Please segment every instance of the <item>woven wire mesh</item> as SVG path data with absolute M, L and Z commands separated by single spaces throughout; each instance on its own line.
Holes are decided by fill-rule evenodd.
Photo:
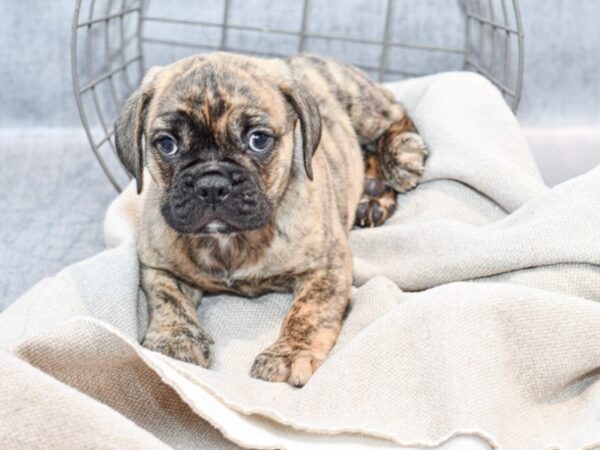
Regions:
M 356 65 L 378 81 L 391 81 L 449 70 L 471 70 L 481 73 L 500 89 L 508 104 L 516 111 L 520 99 L 523 71 L 523 33 L 517 0 L 239 0 L 77 0 L 73 19 L 71 56 L 74 91 L 82 123 L 95 156 L 114 187 L 120 192 L 130 178 L 116 157 L 113 125 L 125 100 L 137 86 L 150 66 L 167 64 L 190 54 L 220 50 L 259 56 L 283 57 L 303 51 L 326 54 Z

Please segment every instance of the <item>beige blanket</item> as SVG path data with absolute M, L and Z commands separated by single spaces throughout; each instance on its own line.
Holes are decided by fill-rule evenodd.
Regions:
M 416 190 L 400 197 L 398 213 L 382 228 L 353 231 L 351 239 L 355 260 L 355 286 L 351 311 L 331 356 L 303 389 L 251 379 L 248 372 L 254 357 L 275 338 L 291 297 L 280 293 L 253 299 L 224 296 L 204 298 L 199 315 L 215 340 L 213 367 L 207 370 L 146 351 L 138 343 L 146 324 L 145 302 L 138 292 L 138 268 L 134 248 L 136 216 L 139 202 L 130 188 L 110 207 L 106 222 L 107 250 L 40 282 L 0 315 L 0 448 L 228 448 L 233 446 L 297 449 L 341 449 L 443 446 L 448 448 L 573 449 L 600 443 L 600 307 L 594 300 L 600 299 L 600 168 L 550 190 L 543 184 L 516 121 L 498 93 L 486 80 L 474 74 L 448 73 L 391 86 L 406 104 L 431 151 L 425 182 Z

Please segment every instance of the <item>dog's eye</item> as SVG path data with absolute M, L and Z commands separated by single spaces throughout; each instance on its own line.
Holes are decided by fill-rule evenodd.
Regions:
M 252 151 L 257 152 L 264 152 L 270 149 L 273 143 L 273 138 L 269 135 L 265 133 L 261 132 L 253 132 L 249 138 L 249 146 Z
M 176 153 L 178 149 L 177 144 L 174 139 L 168 136 L 163 136 L 159 138 L 155 141 L 156 147 L 164 154 L 168 156 L 172 156 Z

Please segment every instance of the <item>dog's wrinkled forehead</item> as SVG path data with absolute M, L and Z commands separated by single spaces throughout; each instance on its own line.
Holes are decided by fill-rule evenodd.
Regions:
M 249 153 L 245 152 L 252 138 L 259 134 L 273 140 L 272 151 L 264 154 L 264 161 L 271 164 L 279 158 L 287 158 L 296 147 L 295 130 L 301 134 L 301 149 L 305 174 L 312 180 L 312 157 L 318 146 L 321 135 L 321 120 L 318 105 L 301 81 L 296 79 L 288 63 L 277 59 L 259 59 L 224 53 L 191 56 L 165 67 L 156 67 L 149 70 L 138 89 L 129 96 L 115 125 L 115 145 L 121 162 L 136 179 L 138 193 L 143 188 L 143 164 L 147 163 L 151 174 L 162 158 L 162 166 L 184 164 L 194 156 L 212 160 L 227 159 L 233 155 L 250 159 Z M 175 143 L 177 157 L 167 160 L 158 154 L 160 139 L 168 139 Z
M 152 128 L 170 124 L 161 123 L 170 120 L 169 113 L 178 112 L 186 115 L 194 121 L 211 127 L 216 130 L 236 123 L 245 122 L 247 126 L 261 126 L 270 128 L 275 134 L 287 131 L 289 124 L 289 109 L 277 86 L 280 67 L 265 60 L 264 65 L 235 55 L 214 54 L 188 58 L 166 67 L 156 75 L 154 82 L 155 94 L 148 112 L 148 123 Z

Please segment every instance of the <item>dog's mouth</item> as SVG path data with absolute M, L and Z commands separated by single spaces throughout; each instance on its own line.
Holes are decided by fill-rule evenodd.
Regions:
M 225 233 L 229 233 L 233 231 L 230 226 L 223 222 L 218 220 L 215 220 L 210 222 L 200 229 L 198 233 L 202 234 Z
M 233 233 L 253 230 L 261 228 L 271 222 L 272 208 L 271 204 L 253 181 L 248 179 L 245 183 L 229 187 L 216 193 L 212 189 L 208 194 L 205 190 L 197 188 L 198 184 L 190 183 L 188 179 L 181 182 L 174 182 L 162 202 L 161 211 L 168 224 L 176 231 L 182 234 L 198 234 Z
M 178 232 L 186 234 L 222 234 L 237 233 L 245 231 L 248 231 L 260 228 L 266 224 L 266 221 L 254 221 L 251 225 L 246 223 L 240 224 L 234 221 L 226 221 L 227 219 L 215 214 L 208 212 L 202 220 L 202 221 L 190 228 L 178 225 L 178 228 L 174 227 Z

